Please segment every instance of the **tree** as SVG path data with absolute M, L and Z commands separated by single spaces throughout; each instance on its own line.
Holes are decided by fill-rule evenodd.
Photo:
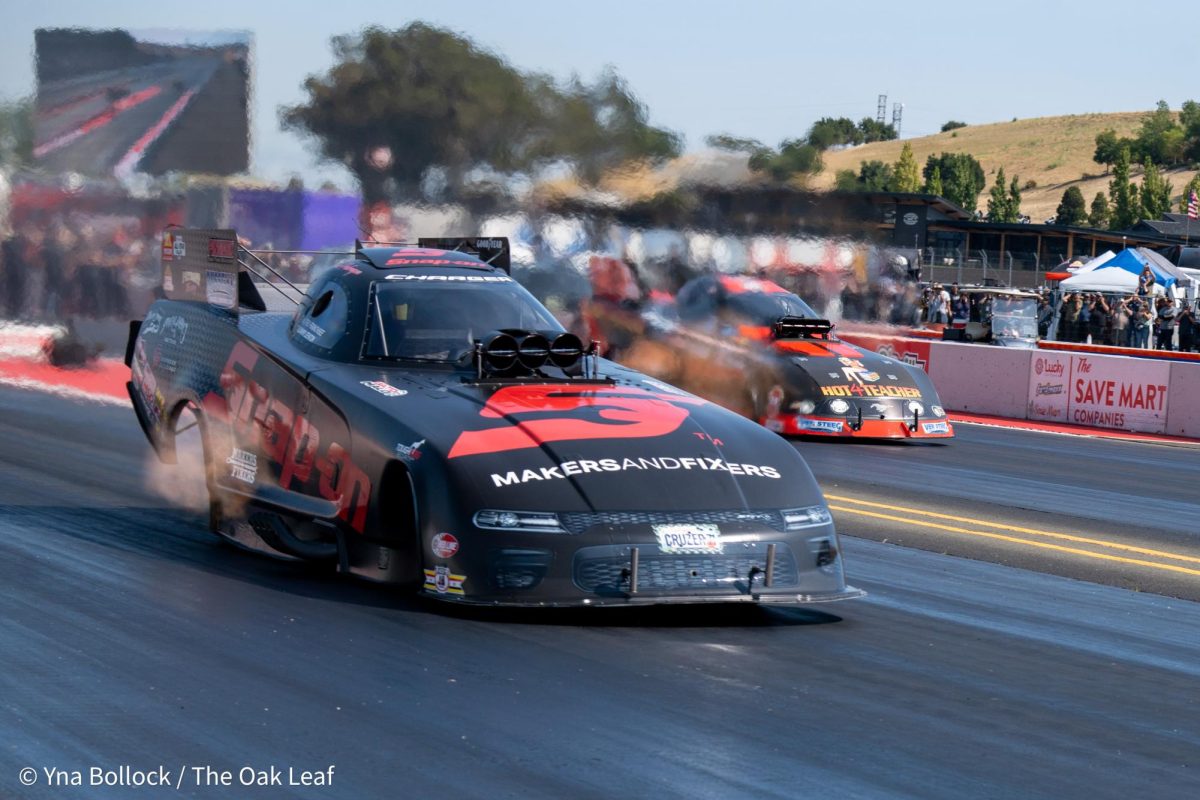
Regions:
M 1016 221 L 1016 214 L 1013 208 L 1007 184 L 1003 167 L 999 167 L 995 183 L 989 193 L 987 208 L 988 221 L 993 222 L 1010 223 Z
M 825 150 L 834 146 L 858 144 L 863 142 L 862 133 L 849 118 L 826 118 L 820 119 L 811 126 L 807 135 L 807 143 L 819 150 Z
M 1080 189 L 1076 186 L 1071 186 L 1064 193 L 1055 213 L 1055 223 L 1059 225 L 1074 226 L 1082 225 L 1088 217 L 1084 198 Z
M 921 187 L 921 179 L 918 168 L 910 143 L 905 142 L 899 157 L 893 166 L 893 190 L 898 192 L 913 193 L 918 192 Z
M 775 180 L 782 181 L 798 175 L 803 176 L 818 173 L 823 167 L 820 150 L 805 140 L 784 140 L 778 150 L 768 147 L 758 140 L 735 137 L 725 133 L 707 137 L 705 142 L 710 146 L 732 152 L 743 152 L 748 154 L 748 165 L 753 171 L 766 173 Z
M 1110 211 L 1108 201 L 1106 195 L 1102 192 L 1098 192 L 1091 203 L 1090 212 L 1087 220 L 1090 227 L 1098 229 L 1104 229 L 1108 227 L 1110 220 Z
M 1173 165 L 1182 162 L 1184 147 L 1184 131 L 1180 127 L 1175 114 L 1164 100 L 1157 103 L 1156 110 L 1142 120 L 1135 139 L 1136 146 L 1130 150 L 1142 160 L 1149 159 L 1158 165 Z
M 1021 216 L 1020 210 L 1021 198 L 1021 191 L 1019 185 L 1019 177 L 1014 175 L 1011 181 L 1009 189 L 1009 201 L 1008 210 L 1013 222 L 1019 221 Z
M 858 176 L 852 169 L 841 169 L 836 172 L 835 179 L 835 188 L 839 191 L 857 191 L 861 190 L 858 180 Z
M 31 164 L 33 158 L 32 154 L 34 138 L 33 117 L 33 102 L 27 99 L 11 103 L 0 104 L 0 166 L 18 166 Z
M 898 138 L 898 133 L 893 125 L 881 123 L 874 119 L 867 117 L 861 120 L 858 124 L 858 128 L 861 135 L 861 142 L 866 143 L 894 140 Z
M 1183 193 L 1180 199 L 1179 208 L 1179 213 L 1186 213 L 1188 209 L 1188 205 L 1190 193 L 1195 192 L 1198 198 L 1200 198 L 1200 173 L 1194 176 L 1187 186 L 1184 187 Z
M 944 152 L 936 156 L 930 155 L 927 159 L 922 174 L 927 183 L 936 168 L 940 173 L 946 198 L 967 211 L 975 211 L 979 195 L 986 183 L 982 167 L 974 157 L 965 153 L 948 153 Z
M 892 166 L 878 160 L 860 162 L 860 167 L 857 175 L 850 170 L 840 170 L 837 174 L 836 182 L 838 190 L 872 192 L 891 191 L 893 182 Z
M 967 127 L 966 123 L 961 121 L 951 120 L 941 126 L 941 132 L 946 132 L 957 129 Z
M 1138 192 L 1129 179 L 1130 165 L 1130 152 L 1128 147 L 1122 147 L 1113 168 L 1113 176 L 1109 186 L 1109 196 L 1111 208 L 1110 230 L 1125 230 L 1130 228 L 1141 218 Z
M 1184 138 L 1183 149 L 1183 154 L 1186 159 L 1192 162 L 1200 162 L 1200 103 L 1189 99 L 1182 104 L 1179 116 Z
M 1161 219 L 1162 215 L 1170 210 L 1170 201 L 1173 190 L 1172 184 L 1166 180 L 1153 161 L 1148 158 L 1144 162 L 1143 180 L 1139 194 L 1142 218 L 1147 219 Z
M 742 152 L 751 153 L 768 149 L 760 140 L 733 136 L 729 134 L 717 134 L 706 137 L 705 141 L 708 146 L 728 152 Z
M 926 181 L 924 188 L 924 192 L 932 195 L 941 196 L 944 194 L 944 190 L 941 175 L 940 168 L 935 167 Z
M 769 148 L 751 155 L 748 163 L 752 170 L 765 173 L 777 181 L 783 181 L 795 176 L 804 176 L 819 173 L 823 166 L 820 150 L 804 140 L 795 139 L 782 142 L 778 151 L 774 151 Z
M 422 179 L 431 168 L 444 172 L 449 192 L 459 191 L 469 170 L 482 165 L 503 173 L 519 172 L 557 161 L 569 162 L 584 180 L 595 180 L 606 170 L 633 159 L 661 159 L 679 154 L 681 141 L 675 133 L 648 125 L 645 108 L 614 71 L 605 72 L 591 85 L 575 79 L 562 86 L 545 75 L 520 73 L 500 57 L 449 31 L 418 22 L 396 31 L 371 26 L 357 35 L 335 37 L 332 42 L 336 62 L 326 74 L 305 79 L 305 101 L 279 110 L 283 127 L 314 136 L 324 157 L 345 164 L 359 179 L 366 202 L 420 198 Z
M 1096 146 L 1093 157 L 1094 161 L 1107 167 L 1111 166 L 1117 159 L 1123 142 L 1129 147 L 1130 140 L 1119 140 L 1114 129 L 1109 128 L 1103 131 L 1094 138 Z

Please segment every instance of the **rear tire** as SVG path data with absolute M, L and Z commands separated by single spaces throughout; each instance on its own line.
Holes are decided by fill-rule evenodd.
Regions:
M 173 429 L 177 483 L 180 493 L 180 499 L 187 508 L 203 513 L 207 513 L 209 530 L 218 535 L 225 518 L 216 483 L 216 468 L 206 423 L 200 410 L 193 403 L 188 403 L 178 413 Z

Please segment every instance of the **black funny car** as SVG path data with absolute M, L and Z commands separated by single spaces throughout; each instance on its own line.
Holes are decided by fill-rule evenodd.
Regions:
M 859 596 L 844 580 L 842 558 L 830 511 L 808 467 L 790 444 L 740 415 L 597 356 L 508 275 L 504 239 L 423 240 L 413 245 L 363 245 L 301 291 L 279 279 L 264 281 L 266 262 L 240 245 L 234 231 L 173 230 L 164 235 L 162 295 L 142 322 L 133 322 L 126 355 L 134 410 L 154 449 L 165 462 L 174 460 L 176 437 L 193 418 L 202 436 L 211 529 L 232 541 L 278 557 L 325 562 L 368 579 L 418 589 L 439 599 L 502 605 L 619 605 L 686 602 L 810 603 Z M 279 312 L 263 296 L 277 289 L 295 303 Z

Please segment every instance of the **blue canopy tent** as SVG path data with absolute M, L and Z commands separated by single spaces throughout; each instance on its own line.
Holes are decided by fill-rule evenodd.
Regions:
M 1138 276 L 1148 264 L 1154 276 L 1159 285 L 1167 289 L 1176 283 L 1177 276 L 1168 270 L 1156 259 L 1142 252 L 1141 248 L 1127 248 L 1103 264 L 1103 267 L 1118 267 Z

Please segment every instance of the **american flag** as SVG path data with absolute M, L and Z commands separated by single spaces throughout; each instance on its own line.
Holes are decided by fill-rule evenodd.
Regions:
M 1190 193 L 1187 208 L 1187 215 L 1189 219 L 1194 220 L 1200 216 L 1200 202 L 1198 202 L 1196 191 L 1192 190 Z

